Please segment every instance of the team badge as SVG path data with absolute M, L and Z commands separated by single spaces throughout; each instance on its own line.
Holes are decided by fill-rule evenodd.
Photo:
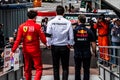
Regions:
M 28 28 L 27 26 L 24 26 L 23 29 L 24 32 L 27 32 Z

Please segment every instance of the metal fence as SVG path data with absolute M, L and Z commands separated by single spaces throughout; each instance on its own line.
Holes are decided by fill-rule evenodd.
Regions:
M 19 69 L 17 69 L 16 70 L 13 68 L 11 67 L 12 68 L 6 71 L 4 71 L 5 66 L 4 65 L 5 65 L 5 61 L 4 62 L 3 68 L 0 68 L 0 80 L 23 80 L 23 65 L 24 65 L 24 62 L 23 62 L 22 48 L 19 48 L 20 51 L 19 53 L 19 66 L 18 67 L 19 67 Z M 10 64 L 10 66 L 14 66 Z M 3 59 L 5 60 L 4 58 Z M 7 66 L 7 67 L 9 67 Z M 5 57 L 5 56 L 4 56 Z M 15 59 L 14 60 L 15 60 Z M 9 64 L 9 63 L 8 63 Z
M 99 75 L 101 80 L 120 80 L 120 46 L 98 46 L 99 51 L 98 52 L 99 57 L 98 58 L 99 71 Z M 107 60 L 102 59 L 99 54 L 103 54 L 104 55 L 109 56 L 110 59 L 106 61 Z M 105 49 L 108 49 L 109 54 L 105 54 Z M 104 50 L 102 51 L 100 51 L 100 48 Z
M 14 30 L 18 28 L 18 26 L 22 23 L 27 19 L 27 15 L 26 15 L 28 7 L 27 9 L 26 5 L 18 4 L 8 4 L 10 5 L 7 4 L 5 5 L 0 6 L 0 23 L 4 25 L 3 27 L 3 31 L 6 38 L 7 37 L 13 36 L 13 34 Z

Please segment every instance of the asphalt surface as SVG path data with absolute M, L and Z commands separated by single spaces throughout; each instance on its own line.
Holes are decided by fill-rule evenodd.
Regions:
M 53 71 L 52 62 L 52 58 L 51 51 L 50 50 L 45 48 L 46 47 L 41 44 L 42 51 L 42 55 L 43 69 L 43 75 L 41 80 L 53 80 Z M 91 67 L 90 72 L 91 76 L 90 74 L 90 80 L 100 80 L 98 74 L 99 74 L 97 64 L 96 65 L 97 61 L 96 58 L 93 56 L 91 60 Z M 37 7 L 34 9 L 39 10 L 51 10 L 51 9 L 55 10 L 56 6 L 59 5 L 64 5 L 62 6 L 67 5 L 68 5 L 68 3 L 64 3 L 64 4 L 58 1 L 58 2 L 53 3 L 43 2 L 41 7 Z M 69 66 L 69 80 L 74 80 L 74 70 L 75 72 L 74 67 L 74 56 L 73 49 L 71 49 L 70 55 L 70 59 L 69 63 L 70 61 Z M 72 3 L 72 6 L 73 4 L 76 8 L 80 6 L 78 5 L 81 3 Z M 33 70 L 32 73 L 32 80 L 34 80 L 35 72 L 35 70 Z M 62 69 L 60 66 L 60 76 L 62 73 Z M 81 72 L 82 74 L 82 78 L 83 76 L 83 68 Z
M 51 51 L 50 50 L 45 48 L 42 46 L 43 47 L 42 50 L 42 55 L 43 69 L 43 75 L 41 80 L 53 80 L 53 73 L 52 60 Z M 99 77 L 98 73 L 99 74 L 98 68 L 96 62 L 96 60 L 93 55 L 91 62 L 90 75 L 91 73 L 90 80 L 100 80 Z M 74 57 L 73 49 L 71 49 L 70 56 L 69 71 L 69 80 L 74 80 L 74 76 L 75 72 L 74 67 L 74 59 L 73 55 Z M 32 75 L 32 80 L 34 80 L 35 72 L 35 70 L 33 70 L 32 73 L 33 77 Z M 60 75 L 62 75 L 62 69 L 60 66 Z M 82 78 L 83 76 L 83 68 L 81 71 L 82 76 L 81 74 Z

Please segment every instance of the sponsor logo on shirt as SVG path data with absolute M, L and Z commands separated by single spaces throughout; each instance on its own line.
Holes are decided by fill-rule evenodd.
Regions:
M 78 33 L 79 33 L 83 34 L 88 32 L 85 30 L 78 30 L 77 34 Z
M 77 41 L 86 41 L 88 37 L 88 34 L 86 30 L 78 30 L 76 35 L 77 39 Z
M 34 26 L 30 26 L 29 28 L 29 32 L 34 32 Z
M 28 35 L 27 36 L 27 40 L 31 41 L 32 40 L 32 36 Z
M 67 25 L 67 23 L 52 23 L 52 25 Z
M 23 29 L 24 32 L 27 32 L 28 28 L 27 26 L 24 26 Z

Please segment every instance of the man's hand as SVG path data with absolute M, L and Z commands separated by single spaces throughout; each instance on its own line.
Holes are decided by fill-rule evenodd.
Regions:
M 12 52 L 10 52 L 10 57 L 11 59 L 14 55 L 14 53 Z
M 48 49 L 51 49 L 51 46 L 47 46 Z
M 72 45 L 67 45 L 67 46 L 69 49 L 73 47 Z
M 1 57 L 4 58 L 4 52 L 2 52 Z

